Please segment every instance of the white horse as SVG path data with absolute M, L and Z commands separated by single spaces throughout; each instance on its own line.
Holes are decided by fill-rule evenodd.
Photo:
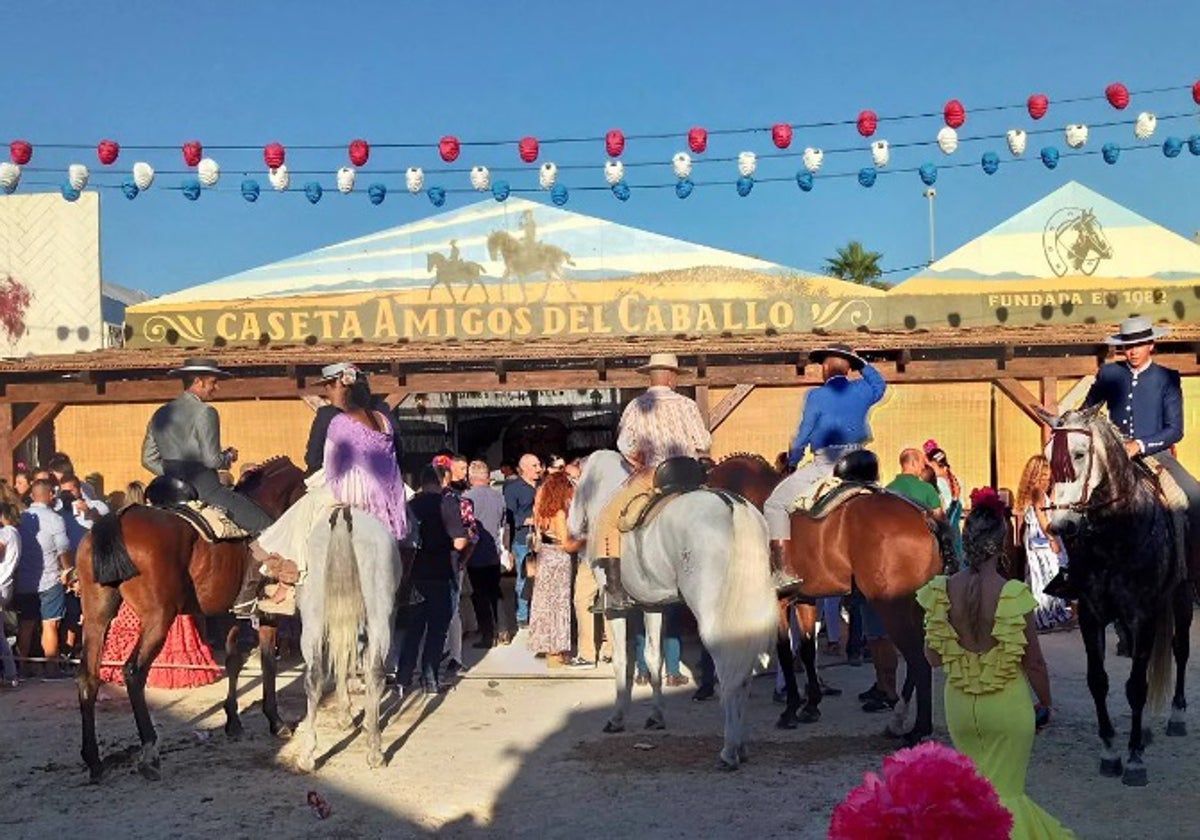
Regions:
M 367 764 L 374 769 L 384 765 L 379 724 L 380 704 L 384 689 L 384 661 L 390 644 L 396 593 L 400 581 L 401 564 L 396 541 L 385 526 L 374 515 L 347 507 L 334 508 L 327 527 L 323 521 L 311 533 L 308 576 L 296 595 L 302 623 L 301 649 L 307 665 L 305 680 L 307 707 L 297 765 L 302 772 L 312 772 L 315 768 L 317 714 L 329 672 L 334 675 L 339 706 L 337 722 L 341 729 L 350 729 L 353 725 L 348 681 L 358 662 L 360 628 L 365 625 L 367 639 L 362 658 L 366 695 L 363 724 L 367 733 Z
M 682 598 L 696 616 L 700 636 L 715 663 L 725 721 L 720 767 L 734 770 L 746 757 L 743 714 L 753 669 L 775 639 L 777 623 L 776 600 L 769 567 L 767 526 L 762 514 L 749 503 L 700 490 L 668 502 L 665 508 L 645 527 L 622 537 L 621 579 L 626 590 L 637 603 L 652 607 Z M 576 537 L 586 537 L 589 524 L 598 522 L 601 511 L 630 473 L 624 459 L 614 451 L 598 451 L 588 457 L 569 512 L 568 528 Z M 618 613 L 611 616 L 616 702 L 614 713 L 605 726 L 605 732 L 621 732 L 631 701 L 633 662 L 628 655 L 626 617 Z M 646 612 L 646 655 L 654 696 L 654 711 L 646 727 L 661 728 L 665 725 L 661 697 L 661 611 Z M 594 540 L 587 543 L 586 559 L 595 564 Z

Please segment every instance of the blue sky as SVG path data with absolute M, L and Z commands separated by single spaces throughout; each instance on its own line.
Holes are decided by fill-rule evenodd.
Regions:
M 402 193 L 404 167 L 442 167 L 434 146 L 443 133 L 470 139 L 597 135 L 618 126 L 628 133 L 675 132 L 670 139 L 629 142 L 624 161 L 662 161 L 659 167 L 629 169 L 632 198 L 623 204 L 605 190 L 585 192 L 577 187 L 603 185 L 604 143 L 542 147 L 542 160 L 595 167 L 563 174 L 572 210 L 810 270 L 852 237 L 883 253 L 887 269 L 924 263 L 929 251 L 924 189 L 915 172 L 882 175 L 871 190 L 830 174 L 870 165 L 869 145 L 849 126 L 797 130 L 791 158 L 761 160 L 759 178 L 791 178 L 804 146 L 859 149 L 827 157 L 814 191 L 804 195 L 793 182 L 759 183 L 748 198 L 737 197 L 735 163 L 697 164 L 695 181 L 722 181 L 679 201 L 672 190 L 638 187 L 673 182 L 669 161 L 692 124 L 714 129 L 851 119 L 864 107 L 888 115 L 936 112 L 953 96 L 969 110 L 960 150 L 948 159 L 934 146 L 894 149 L 889 169 L 967 162 L 975 165 L 941 171 L 937 187 L 938 255 L 947 253 L 1067 181 L 1075 179 L 1185 236 L 1200 230 L 1200 160 L 1187 152 L 1170 161 L 1157 149 L 1165 137 L 1200 133 L 1190 90 L 1140 96 L 1122 113 L 1099 101 L 1064 104 L 1055 100 L 1102 94 L 1106 84 L 1120 79 L 1132 90 L 1191 85 L 1200 75 L 1195 49 L 1200 6 L 1143 7 L 1125 2 L 987 4 L 956 2 L 750 3 L 545 2 L 432 4 L 361 1 L 353 4 L 306 2 L 244 3 L 22 4 L 6 10 L 6 104 L 0 112 L 0 140 L 26 138 L 36 147 L 20 191 L 51 188 L 75 159 L 89 164 L 94 182 L 117 184 L 137 159 L 146 159 L 161 172 L 184 168 L 178 146 L 185 140 L 256 147 L 251 151 L 212 151 L 223 172 L 219 190 L 190 203 L 176 190 L 183 174 L 160 174 L 155 187 L 131 203 L 116 190 L 101 191 L 104 279 L 160 294 L 435 213 L 428 199 Z M 1187 118 L 1160 121 L 1152 150 L 1126 152 L 1114 167 L 1094 155 L 1063 160 L 1054 172 L 1035 161 L 1012 163 L 1002 140 L 964 142 L 970 136 L 1120 120 L 1123 125 L 1092 129 L 1087 150 L 1110 140 L 1133 146 L 1132 121 L 1142 109 Z M 427 142 L 422 150 L 375 149 L 358 182 L 385 181 L 393 190 L 382 205 L 333 192 L 333 171 L 347 162 L 345 144 L 358 136 L 374 143 Z M 260 146 L 275 139 L 287 145 L 334 144 L 337 150 L 289 151 L 288 167 L 320 174 L 293 176 L 293 194 L 270 195 Z M 896 143 L 932 141 L 943 122 L 935 118 L 881 124 L 877 137 Z M 776 152 L 767 133 L 711 138 L 707 157 Z M 519 166 L 515 146 L 465 148 L 457 165 Z M 93 146 L 106 136 L 128 145 L 169 144 L 164 151 L 123 151 L 111 174 L 101 171 Z M 1050 112 L 1037 124 L 1021 109 L 973 114 L 973 106 L 1021 104 L 1034 91 L 1050 95 Z M 242 200 L 237 185 L 247 176 L 259 179 L 265 193 L 255 205 Z M 328 191 L 319 204 L 310 206 L 298 187 L 315 177 Z M 1047 143 L 1068 151 L 1060 132 L 1030 137 L 1028 159 Z M 458 189 L 469 185 L 467 174 L 427 175 L 427 183 Z M 987 149 L 1001 154 L 1001 171 L 989 177 L 976 164 Z M 515 187 L 536 186 L 536 166 L 503 176 Z M 475 194 L 455 193 L 446 209 L 478 200 Z M 39 147 L 53 143 L 86 145 L 82 150 Z

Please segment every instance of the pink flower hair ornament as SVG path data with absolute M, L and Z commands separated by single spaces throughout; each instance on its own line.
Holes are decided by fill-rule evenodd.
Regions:
M 978 772 L 968 757 L 944 745 L 928 742 L 913 748 L 900 750 L 884 760 L 882 777 L 872 772 L 865 773 L 863 783 L 849 793 L 844 801 L 835 808 L 828 837 L 832 840 L 896 840 L 900 838 L 921 838 L 925 840 L 1008 840 L 1013 824 L 1012 814 L 1001 804 L 993 785 Z

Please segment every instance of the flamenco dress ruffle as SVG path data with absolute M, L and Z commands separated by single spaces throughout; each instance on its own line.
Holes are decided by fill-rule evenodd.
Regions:
M 196 621 L 189 615 L 179 615 L 169 630 L 162 649 L 149 671 L 147 685 L 155 688 L 182 689 L 212 684 L 222 678 L 222 669 L 218 666 L 200 633 Z M 102 662 L 119 664 L 101 665 L 100 679 L 113 684 L 124 684 L 123 665 L 135 649 L 141 630 L 140 622 L 132 607 L 123 602 L 108 629 L 102 658 Z M 190 668 L 160 667 L 164 665 L 208 666 Z

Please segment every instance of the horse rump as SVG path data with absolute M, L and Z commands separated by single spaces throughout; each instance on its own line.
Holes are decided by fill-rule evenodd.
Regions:
M 91 528 L 93 576 L 97 583 L 108 586 L 118 585 L 140 574 L 129 554 L 122 533 L 119 513 L 109 513 L 97 519 Z

